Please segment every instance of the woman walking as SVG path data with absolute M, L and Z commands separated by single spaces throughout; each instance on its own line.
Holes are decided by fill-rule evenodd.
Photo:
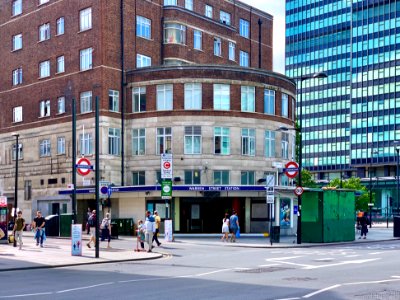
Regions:
M 228 213 L 225 213 L 225 216 L 223 220 L 222 221 L 223 225 L 222 226 L 222 234 L 221 240 L 224 241 L 228 242 L 229 236 L 229 217 Z
M 111 225 L 110 214 L 108 213 L 106 213 L 106 217 L 104 218 L 103 219 L 101 224 L 100 227 L 102 235 L 101 236 L 101 241 L 105 241 L 107 239 L 108 242 L 107 247 L 108 248 L 112 248 L 110 247 L 111 233 Z

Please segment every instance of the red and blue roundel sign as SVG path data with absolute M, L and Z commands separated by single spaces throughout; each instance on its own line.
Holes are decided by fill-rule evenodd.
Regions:
M 93 168 L 90 162 L 87 158 L 81 157 L 83 158 L 78 159 L 77 162 L 76 166 L 76 170 L 79 175 L 84 176 L 88 175 Z
M 287 177 L 292 178 L 296 177 L 298 173 L 299 169 L 299 165 L 296 162 L 292 161 L 290 162 L 288 162 L 285 166 L 285 173 Z

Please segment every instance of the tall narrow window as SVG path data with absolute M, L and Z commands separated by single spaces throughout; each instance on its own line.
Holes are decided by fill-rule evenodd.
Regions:
M 241 110 L 244 112 L 254 112 L 255 110 L 255 87 L 245 86 L 241 86 Z
M 65 72 L 65 69 L 64 56 L 60 56 L 58 57 L 57 58 L 57 73 L 61 73 Z
M 282 94 L 282 116 L 284 117 L 288 117 L 288 95 L 286 94 Z
M 64 17 L 59 17 L 61 18 L 58 18 L 56 22 L 57 26 L 56 33 L 58 35 L 63 35 L 64 33 Z
M 80 145 L 80 154 L 83 155 L 87 155 L 92 154 L 94 153 L 93 142 L 93 138 L 91 133 L 85 133 L 79 135 Z
M 132 172 L 132 185 L 135 186 L 141 185 L 145 185 L 145 171 L 135 171 L 137 172 Z
M 13 122 L 15 123 L 24 121 L 23 120 L 23 116 L 22 112 L 23 112 L 22 106 L 17 106 L 19 107 L 14 107 L 13 110 Z
M 267 89 L 265 89 L 264 92 L 264 113 L 274 115 L 275 113 L 275 91 Z
M 213 18 L 213 7 L 209 5 L 205 5 L 205 16 L 209 18 Z
M 109 149 L 108 154 L 113 155 L 120 155 L 120 129 L 116 128 L 109 128 L 108 137 Z
M 20 68 L 13 70 L 12 77 L 12 81 L 14 86 L 17 85 L 22 84 L 22 78 L 23 80 L 22 73 L 23 75 L 22 68 L 21 66 Z
M 201 171 L 199 170 L 185 170 L 184 175 L 184 181 L 185 185 L 196 185 L 201 184 Z
M 146 87 L 136 87 L 138 88 L 134 88 L 132 92 L 133 94 L 133 103 L 132 108 L 133 106 L 133 112 L 142 112 L 146 111 Z
M 159 155 L 165 153 L 172 153 L 172 131 L 171 127 L 166 127 L 164 128 L 157 128 L 156 147 L 156 154 Z
M 220 13 L 220 22 L 227 25 L 231 25 L 231 14 L 221 10 Z
M 18 160 L 24 159 L 23 158 L 23 147 L 22 143 L 18 143 Z M 16 144 L 13 144 L 12 147 L 13 148 L 12 151 L 12 160 L 16 160 L 16 155 L 17 149 Z
M 39 77 L 42 78 L 49 77 L 50 75 L 50 61 L 44 61 L 39 64 Z
M 232 42 L 229 42 L 229 60 L 234 61 L 235 61 L 235 52 L 236 44 Z
M 22 0 L 14 0 L 12 3 L 12 15 L 15 16 L 21 14 L 22 14 Z
M 221 38 L 219 38 L 215 37 L 214 40 L 214 55 L 217 56 L 221 56 L 222 54 L 222 45 Z
M 230 153 L 230 129 L 225 127 L 215 127 L 214 130 L 214 153 L 216 154 L 225 155 L 229 155 Z
M 86 91 L 88 92 L 82 92 L 80 96 L 80 102 L 81 113 L 91 112 L 92 110 L 92 92 L 90 91 Z
M 247 156 L 255 156 L 255 129 L 253 129 L 243 128 L 241 133 L 242 135 L 242 140 L 241 144 L 242 148 L 242 155 Z
M 241 174 L 241 185 L 254 185 L 255 183 L 255 179 L 254 181 L 255 176 L 255 172 L 253 171 L 242 171 Z
M 144 155 L 146 154 L 145 150 L 146 144 L 146 129 L 144 128 L 136 128 L 132 130 L 132 154 L 135 156 L 139 156 Z
M 42 41 L 50 39 L 50 23 L 48 23 L 41 25 L 39 28 L 39 41 Z
M 244 51 L 240 51 L 240 60 L 239 62 L 240 66 L 245 67 L 249 67 L 249 55 L 248 53 Z
M 58 137 L 57 140 L 57 153 L 58 155 L 65 154 L 65 137 Z
M 40 117 L 45 117 L 50 116 L 50 100 L 44 100 L 40 102 Z
M 184 86 L 184 101 L 185 109 L 188 110 L 194 109 L 199 110 L 202 108 L 202 87 L 201 83 L 186 83 Z
M 157 85 L 157 110 L 172 110 L 173 108 L 173 85 L 171 84 L 166 84 L 164 85 Z
M 275 132 L 273 131 L 265 131 L 265 157 L 275 157 Z
M 151 39 L 151 20 L 147 18 L 140 16 L 136 16 L 136 34 L 138 37 L 142 37 L 147 39 Z
M 65 97 L 59 97 L 57 100 L 57 114 L 60 114 L 65 113 Z
M 15 51 L 21 49 L 22 49 L 22 33 L 20 34 L 14 35 L 13 38 L 13 46 L 12 50 Z
M 80 11 L 80 31 L 84 31 L 92 28 L 92 8 L 90 7 Z
M 185 8 L 189 10 L 193 10 L 193 0 L 185 0 Z
M 247 38 L 249 38 L 249 27 L 250 29 L 249 21 L 242 19 L 240 19 L 239 24 L 239 32 L 240 36 Z
M 119 91 L 113 90 L 109 90 L 109 110 L 115 112 L 119 112 Z
M 32 181 L 30 180 L 25 180 L 24 183 L 24 200 L 31 200 L 32 195 L 31 197 L 32 191 L 31 193 L 32 187 Z
M 185 127 L 184 146 L 184 153 L 187 154 L 201 154 L 201 140 L 202 142 L 201 126 L 187 126 Z
M 41 140 L 39 146 L 39 153 L 40 157 L 50 156 L 51 154 L 51 145 L 50 140 L 46 139 L 45 140 Z
M 281 148 L 282 152 L 281 153 L 281 157 L 284 159 L 288 159 L 289 151 L 288 143 L 289 139 L 289 134 L 287 133 L 282 133 Z
M 140 68 L 147 67 L 151 66 L 151 57 L 146 56 L 141 54 L 137 54 L 136 58 L 136 62 L 137 68 Z
M 214 96 L 213 94 L 214 102 L 214 109 L 217 110 L 229 110 L 230 108 L 230 85 L 222 84 L 214 84 Z
M 92 69 L 92 54 L 93 50 L 92 48 L 88 48 L 80 51 L 80 70 L 82 71 L 90 69 Z
M 201 50 L 202 48 L 202 32 L 198 30 L 194 30 L 194 49 Z

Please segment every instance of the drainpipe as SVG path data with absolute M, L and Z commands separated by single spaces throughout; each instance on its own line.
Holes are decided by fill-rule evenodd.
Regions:
M 124 149 L 125 141 L 124 143 L 125 117 L 125 86 L 126 86 L 125 82 L 124 69 L 125 69 L 124 64 L 124 13 L 123 9 L 124 5 L 124 1 L 122 0 L 120 2 L 120 35 L 121 57 L 121 111 L 121 186 L 124 186 L 124 166 L 125 156 Z
M 261 19 L 258 20 L 259 30 L 259 53 L 258 57 L 259 63 L 258 61 L 258 66 L 261 70 L 261 57 L 262 59 L 261 52 L 262 47 L 261 44 L 261 35 L 262 37 L 261 32 L 262 34 L 261 26 L 263 23 Z

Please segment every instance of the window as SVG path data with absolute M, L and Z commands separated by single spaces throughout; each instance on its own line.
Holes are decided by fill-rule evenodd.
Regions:
M 147 67 L 151 66 L 151 58 L 147 56 L 141 54 L 137 54 L 136 62 L 137 68 L 140 68 Z
M 50 39 L 50 23 L 48 23 L 41 25 L 39 28 L 39 41 L 42 41 Z
M 146 132 L 145 128 L 138 128 L 132 130 L 132 151 L 134 156 L 146 155 L 145 149 L 146 145 L 146 138 L 145 134 Z
M 57 140 L 57 154 L 62 155 L 60 154 L 65 154 L 65 137 L 58 137 Z
M 82 92 L 80 95 L 80 103 L 81 113 L 91 112 L 92 110 L 92 92 L 90 91 L 86 91 L 88 92 Z
M 213 181 L 214 185 L 229 185 L 230 180 L 229 175 L 229 171 L 214 171 Z
M 171 5 L 175 5 L 176 7 L 177 3 L 177 0 L 164 0 L 164 6 Z
M 247 38 L 249 38 L 249 21 L 242 19 L 240 19 L 239 26 L 239 32 L 240 36 Z
M 194 30 L 194 49 L 201 50 L 202 48 L 202 32 L 198 30 Z
M 235 43 L 231 42 L 229 42 L 229 60 L 234 61 L 235 61 L 235 50 L 236 46 Z
M 185 170 L 184 175 L 184 184 L 187 185 L 192 185 L 201 184 L 201 171 L 199 170 Z
M 171 127 L 167 127 L 163 128 L 157 128 L 157 135 L 156 140 L 157 138 L 156 145 L 157 149 L 156 150 L 156 154 L 159 155 L 165 153 L 172 153 L 172 131 Z
M 172 23 L 167 23 L 165 24 L 164 25 L 164 44 L 174 43 L 181 44 L 186 44 L 186 28 L 184 25 Z
M 40 141 L 40 151 L 39 153 L 40 157 L 50 156 L 51 154 L 51 147 L 50 140 L 46 139 Z
M 44 100 L 40 102 L 40 117 L 45 117 L 50 116 L 50 100 Z
M 255 87 L 245 86 L 241 86 L 241 110 L 244 112 L 254 112 L 255 110 Z
M 39 0 L 39 5 L 45 4 L 46 3 L 50 1 L 48 0 Z
M 18 34 L 13 36 L 13 46 L 12 50 L 15 51 L 21 49 L 22 49 L 22 34 Z
M 251 129 L 243 128 L 241 131 L 241 141 L 242 155 L 249 156 L 255 156 L 255 129 Z
M 209 5 L 205 5 L 205 16 L 209 18 L 213 18 L 213 7 Z
M 57 73 L 61 73 L 65 72 L 65 69 L 64 56 L 60 56 L 58 57 L 57 58 Z
M 249 55 L 248 53 L 244 51 L 240 51 L 240 60 L 239 62 L 240 66 L 245 67 L 249 67 Z
M 266 89 L 264 91 L 264 113 L 274 115 L 275 113 L 275 91 Z
M 230 153 L 230 129 L 225 127 L 215 127 L 214 130 L 214 153 L 216 154 L 225 155 L 229 155 Z
M 286 94 L 282 94 L 282 116 L 284 117 L 288 117 L 288 95 Z
M 90 133 L 79 134 L 80 146 L 80 154 L 83 155 L 87 155 L 92 154 L 94 153 L 93 148 L 93 141 L 92 134 Z
M 32 182 L 31 180 L 25 180 L 24 183 L 24 200 L 31 200 Z
M 116 128 L 109 128 L 108 137 L 109 149 L 108 154 L 113 155 L 120 155 L 120 129 Z
M 132 94 L 133 92 L 133 112 L 142 112 L 146 111 L 146 87 L 137 87 L 139 88 L 134 88 Z
M 275 132 L 273 131 L 265 131 L 265 157 L 269 157 L 270 158 L 275 157 Z
M 65 97 L 59 97 L 57 100 L 57 114 L 60 114 L 65 113 Z
M 151 20 L 147 18 L 141 16 L 137 16 L 136 19 L 136 35 L 139 37 L 148 38 L 146 39 L 151 39 Z
M 222 54 L 222 50 L 221 39 L 216 37 L 214 39 L 214 55 L 217 56 L 221 56 Z
M 230 85 L 222 84 L 214 84 L 214 96 L 213 94 L 214 100 L 214 109 L 217 110 L 229 110 L 230 108 Z
M 242 171 L 241 174 L 241 185 L 254 185 L 255 183 L 255 172 L 253 171 Z
M 92 53 L 93 49 L 92 48 L 88 48 L 80 51 L 80 70 L 82 71 L 90 69 L 92 69 Z
M 135 171 L 137 172 L 132 172 L 132 185 L 136 186 L 141 185 L 145 185 L 145 171 Z
M 202 85 L 199 83 L 186 83 L 184 86 L 184 101 L 185 109 L 188 110 L 194 109 L 201 110 L 202 106 Z
M 284 159 L 288 159 L 289 149 L 288 144 L 289 138 L 289 134 L 287 133 L 282 133 L 281 148 L 282 152 L 281 153 L 282 158 Z
M 92 28 L 92 11 L 91 7 L 85 9 L 80 11 L 80 31 L 84 31 Z
M 12 3 L 12 15 L 15 16 L 21 14 L 22 14 L 22 0 L 14 0 Z
M 57 19 L 56 22 L 57 25 L 56 32 L 57 35 L 63 35 L 64 33 L 64 17 L 61 17 Z
M 13 110 L 13 122 L 15 123 L 24 121 L 23 120 L 23 116 L 22 112 L 23 112 L 22 106 L 17 106 L 19 107 L 14 107 Z
M 184 147 L 184 154 L 201 154 L 202 140 L 201 126 L 185 126 Z
M 193 10 L 193 0 L 185 0 L 185 8 L 189 10 Z
M 42 78 L 49 77 L 50 75 L 50 61 L 44 61 L 39 64 L 39 77 Z
M 157 85 L 157 110 L 172 110 L 173 108 L 173 85 L 171 84 L 166 84 L 164 85 Z
M 24 159 L 23 158 L 23 145 L 20 143 L 18 143 L 18 160 Z M 16 160 L 16 144 L 13 144 L 12 149 L 12 160 Z
M 109 90 L 109 110 L 115 112 L 119 112 L 119 91 L 113 90 Z
M 12 81 L 14 86 L 17 85 L 22 84 L 22 67 L 19 68 L 14 70 L 13 71 Z
M 227 25 L 231 25 L 231 17 L 230 13 L 228 13 L 226 12 L 221 10 L 220 13 L 220 22 Z

